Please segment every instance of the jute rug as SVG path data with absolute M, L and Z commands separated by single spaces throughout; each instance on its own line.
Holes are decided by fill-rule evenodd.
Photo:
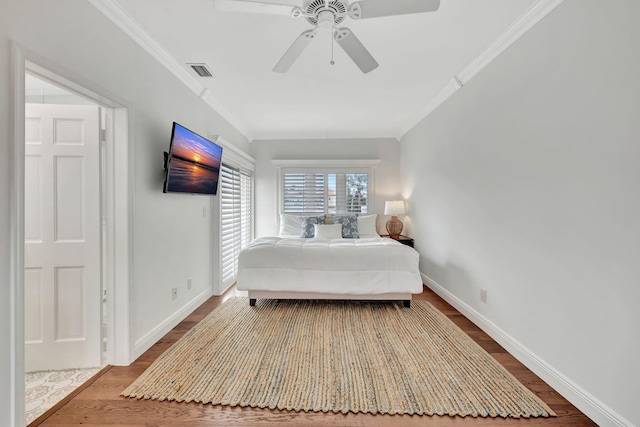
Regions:
M 517 380 L 459 328 L 427 302 L 413 301 L 411 309 L 388 303 L 259 300 L 255 307 L 250 307 L 247 298 L 233 298 L 216 309 L 155 361 L 122 395 L 133 398 L 303 411 L 346 413 L 452 415 L 479 417 L 541 417 L 556 416 L 551 409 Z

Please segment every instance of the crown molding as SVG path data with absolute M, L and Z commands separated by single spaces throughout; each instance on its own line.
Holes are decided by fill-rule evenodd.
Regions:
M 459 89 L 462 87 L 461 82 L 454 76 L 434 97 L 429 100 L 425 107 L 417 111 L 413 116 L 411 120 L 409 120 L 405 127 L 401 129 L 399 133 L 403 136 L 430 114 L 450 97 Z
M 457 76 L 463 85 L 476 75 L 505 50 L 514 43 L 548 14 L 565 0 L 538 0 L 522 15 L 508 27 L 504 33 L 500 36 L 478 57 L 461 72 Z
M 256 159 L 223 138 L 218 136 L 208 138 L 217 142 L 216 143 L 223 147 L 222 163 L 226 163 L 239 168 L 250 171 L 254 171 L 255 167 Z
M 415 114 L 399 132 L 403 136 L 431 113 L 451 96 L 461 88 L 505 50 L 514 43 L 548 14 L 565 0 L 539 0 L 534 3 L 515 21 L 481 54 L 459 73 L 453 76 L 449 82 L 430 100 L 426 106 Z
M 379 159 L 323 159 L 318 160 L 302 159 L 272 159 L 272 164 L 277 167 L 294 167 L 298 168 L 313 167 L 351 167 L 355 168 L 360 167 L 373 167 L 378 165 L 382 161 Z
M 192 91 L 246 137 L 250 134 L 243 123 L 228 112 L 226 108 L 212 95 L 210 90 L 197 81 L 159 42 L 149 35 L 141 25 L 119 4 L 117 0 L 88 0 L 93 6 L 137 43 L 163 66 L 173 74 Z
M 277 140 L 281 141 L 286 140 L 331 140 L 350 139 L 354 140 L 359 139 L 374 139 L 379 140 L 392 139 L 400 141 L 401 134 L 390 132 L 362 131 L 345 131 L 343 130 L 329 133 L 321 130 L 315 131 L 294 130 L 290 131 L 285 131 L 278 132 L 260 132 L 253 135 L 249 142 L 253 143 L 261 141 Z

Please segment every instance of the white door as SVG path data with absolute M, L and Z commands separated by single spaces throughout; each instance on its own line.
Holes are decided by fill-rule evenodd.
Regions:
M 100 202 L 99 111 L 96 105 L 81 106 L 26 104 L 25 128 L 25 325 L 26 351 L 25 355 L 26 371 L 63 369 L 101 366 Z

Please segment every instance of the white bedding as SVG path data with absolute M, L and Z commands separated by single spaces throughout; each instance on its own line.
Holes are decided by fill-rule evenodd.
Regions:
M 342 295 L 375 295 L 393 293 L 418 294 L 422 292 L 422 281 L 418 267 L 419 254 L 412 248 L 387 238 L 333 239 L 294 239 L 274 237 L 265 237 L 254 240 L 239 256 L 239 266 L 236 289 L 246 291 L 268 291 L 318 293 Z

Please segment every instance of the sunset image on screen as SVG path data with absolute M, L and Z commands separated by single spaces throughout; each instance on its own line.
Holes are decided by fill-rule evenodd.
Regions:
M 185 192 L 211 194 L 216 194 L 222 151 L 221 147 L 175 123 L 174 128 L 167 181 L 167 191 L 174 192 Z

